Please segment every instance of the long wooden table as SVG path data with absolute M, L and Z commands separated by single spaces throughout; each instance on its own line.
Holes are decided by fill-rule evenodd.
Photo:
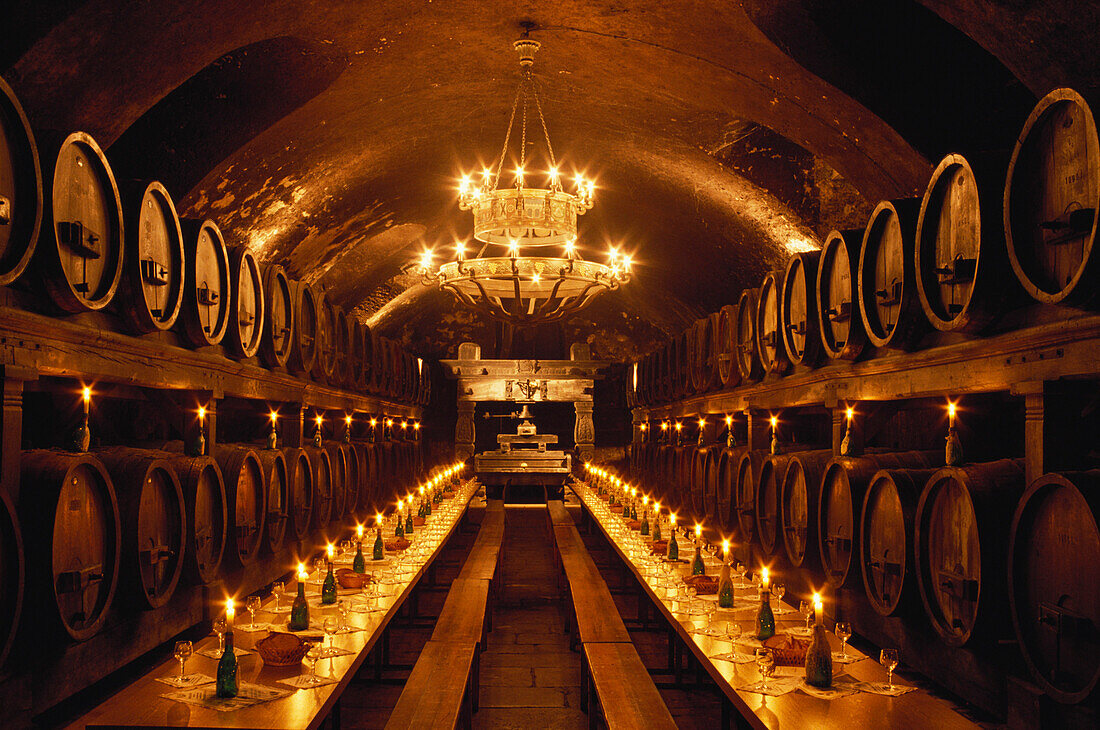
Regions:
M 594 503 L 606 504 L 583 484 L 573 488 L 584 507 L 583 517 L 597 527 L 653 605 L 715 683 L 723 696 L 723 725 L 729 727 L 731 709 L 736 711 L 740 725 L 759 729 L 808 727 L 817 730 L 846 730 L 855 727 L 925 730 L 929 728 L 975 730 L 978 726 L 951 709 L 946 703 L 920 688 L 897 697 L 862 692 L 832 700 L 817 699 L 797 690 L 778 696 L 768 696 L 739 689 L 757 683 L 762 678 L 754 663 L 738 664 L 710 658 L 734 650 L 730 641 L 691 632 L 696 620 L 676 610 L 678 603 L 668 599 L 664 589 L 654 587 L 635 561 L 613 536 L 604 520 L 620 518 L 609 511 L 601 518 Z M 878 662 L 870 658 L 845 666 L 834 664 L 834 678 L 845 674 L 857 681 L 886 682 L 887 672 Z M 754 623 L 756 611 L 752 606 L 734 613 L 733 618 L 748 633 Z M 801 615 L 794 611 L 776 616 L 777 632 L 801 624 Z M 737 590 L 737 598 L 742 601 L 756 598 L 756 588 Z M 830 631 L 829 637 L 834 649 L 839 651 L 841 644 Z
M 369 613 L 349 612 L 347 623 L 365 630 L 333 637 L 332 645 L 351 653 L 317 662 L 317 675 L 336 679 L 333 683 L 310 689 L 296 690 L 278 681 L 295 677 L 306 671 L 301 664 L 284 668 L 265 666 L 257 653 L 251 653 L 238 658 L 239 682 L 292 690 L 288 697 L 229 712 L 221 712 L 160 697 L 177 689 L 155 679 L 178 674 L 178 664 L 172 658 L 124 688 L 69 726 L 69 730 L 113 728 L 156 728 L 183 727 L 200 729 L 315 730 L 337 705 L 339 698 L 382 639 L 389 625 L 460 524 L 478 485 L 468 482 L 449 501 L 456 508 L 444 518 L 449 521 L 432 551 L 423 562 L 393 594 L 373 599 L 382 610 Z M 217 646 L 216 636 L 195 643 L 196 654 L 187 663 L 187 672 L 216 676 L 217 660 L 197 655 L 199 650 Z M 256 642 L 268 635 L 266 631 L 251 633 L 240 630 L 248 621 L 247 613 L 242 611 L 237 616 L 235 638 L 236 647 L 252 650 Z M 338 615 L 335 607 L 319 608 L 312 603 L 318 599 L 320 586 L 312 582 L 307 586 L 311 623 L 319 623 L 326 615 Z M 287 622 L 288 613 L 273 614 L 274 598 L 269 596 L 257 616 L 257 622 Z M 443 514 L 437 509 L 429 519 L 428 527 Z M 354 593 L 340 589 L 338 597 L 348 599 Z M 288 584 L 287 593 L 292 597 L 296 591 L 296 584 Z M 423 526 L 414 535 L 414 541 L 423 534 Z

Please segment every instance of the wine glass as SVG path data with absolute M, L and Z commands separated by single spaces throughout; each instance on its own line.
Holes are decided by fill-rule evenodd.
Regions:
M 847 642 L 852 635 L 852 631 L 850 623 L 846 621 L 838 621 L 835 626 L 834 632 L 838 638 L 842 641 L 842 655 L 843 659 L 847 660 L 846 647 Z
M 746 572 L 746 566 L 739 560 L 734 560 L 734 571 L 741 579 L 738 584 L 738 587 L 744 587 L 744 576 Z
M 180 664 L 179 683 L 182 685 L 186 673 L 185 668 L 186 661 L 193 653 L 193 643 L 188 640 L 175 642 L 174 657 Z
M 316 673 L 316 666 L 318 661 L 322 658 L 323 650 L 321 646 L 318 642 L 311 642 L 310 647 L 306 654 L 306 659 L 310 666 L 310 674 L 306 684 L 313 685 L 321 683 L 317 678 Z
M 212 624 L 213 631 L 217 634 L 219 642 L 219 654 L 224 652 L 225 647 L 224 638 L 227 628 L 227 620 L 223 614 L 215 619 Z
M 742 586 L 746 587 L 750 587 L 753 585 L 752 580 L 752 573 L 751 569 L 748 564 L 741 563 L 742 575 Z
M 345 601 L 342 599 L 337 601 L 337 610 L 340 616 L 340 622 L 337 628 L 337 632 L 348 628 L 347 622 L 348 612 L 348 607 Z
M 341 541 L 340 546 L 341 554 L 347 556 L 352 550 L 352 542 L 349 538 Z
M 280 603 L 282 595 L 285 591 L 285 581 L 277 581 L 272 584 L 272 590 L 275 601 L 275 610 L 277 613 L 280 609 Z
M 893 689 L 892 676 L 893 672 L 898 664 L 898 653 L 897 649 L 882 649 L 880 655 L 880 663 L 887 669 L 888 675 L 888 685 L 891 690 Z
M 811 622 L 813 621 L 814 611 L 813 604 L 807 600 L 802 600 L 800 603 L 800 612 L 805 615 L 806 629 L 808 630 L 812 630 Z
M 250 615 L 250 624 L 249 628 L 253 630 L 256 628 L 255 619 L 255 614 L 259 611 L 261 602 L 259 596 L 253 595 L 246 598 L 246 608 Z
M 735 643 L 737 639 L 741 637 L 743 630 L 741 626 L 738 622 L 732 620 L 728 620 L 726 630 L 728 640 L 730 641 L 731 645 Z
M 781 582 L 776 582 L 771 584 L 771 593 L 776 599 L 776 613 L 780 614 L 788 612 L 783 608 L 782 599 L 785 594 L 785 584 Z
M 758 647 L 755 651 L 755 657 L 757 666 L 761 674 L 762 678 L 761 688 L 766 691 L 768 688 L 767 679 L 774 673 L 775 663 L 775 659 L 773 651 L 766 647 Z
M 328 638 L 328 649 L 325 653 L 328 655 L 336 654 L 333 647 L 333 639 L 338 629 L 338 621 L 336 617 L 332 616 L 327 616 L 324 620 L 322 626 L 325 634 Z
M 314 571 L 316 575 L 314 582 L 322 582 L 326 565 L 326 561 L 324 557 L 318 557 L 313 560 Z

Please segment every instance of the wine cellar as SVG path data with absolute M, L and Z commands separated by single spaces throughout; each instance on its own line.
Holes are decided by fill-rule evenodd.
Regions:
M 780 2 L 699 3 L 687 12 L 653 2 L 356 6 L 330 2 L 140 6 L 106 0 L 43 5 L 15 0 L 0 60 L 0 726 L 31 728 L 777 728 L 1092 728 L 1100 724 L 1100 412 L 1100 67 L 1090 53 L 1100 15 L 1090 3 Z

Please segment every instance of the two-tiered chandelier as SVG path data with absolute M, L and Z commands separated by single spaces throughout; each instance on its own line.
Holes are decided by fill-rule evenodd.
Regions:
M 531 69 L 540 43 L 525 37 L 512 44 L 520 56 L 521 76 L 507 128 L 503 148 L 495 166 L 484 169 L 478 182 L 464 174 L 459 185 L 459 208 L 473 211 L 474 238 L 483 244 L 474 257 L 467 259 L 463 242 L 456 245 L 456 258 L 434 269 L 431 250 L 424 253 L 417 269 L 425 284 L 451 291 L 460 302 L 491 317 L 521 326 L 560 320 L 587 307 L 599 294 L 616 289 L 630 279 L 630 257 L 612 248 L 606 264 L 583 260 L 577 250 L 577 217 L 593 207 L 594 182 L 577 174 L 574 192 L 568 193 L 563 187 Z M 529 105 L 537 112 L 550 163 L 546 187 L 527 187 L 526 161 L 527 121 Z M 511 141 L 517 110 L 520 114 L 520 149 L 512 187 L 500 188 L 499 183 Z M 505 255 L 485 255 L 503 248 Z

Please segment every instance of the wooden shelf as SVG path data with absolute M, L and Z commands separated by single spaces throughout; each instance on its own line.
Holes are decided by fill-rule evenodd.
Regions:
M 833 407 L 845 401 L 888 401 L 935 396 L 1004 391 L 1020 394 L 1031 384 L 1063 379 L 1088 378 L 1100 376 L 1100 315 L 1087 314 L 982 338 L 977 337 L 914 352 L 894 352 L 855 363 L 836 363 L 813 369 L 800 366 L 786 377 L 770 376 L 758 383 L 687 398 L 672 404 L 636 408 L 650 418 L 682 418 L 697 415 L 734 413 L 748 410 L 811 406 Z
M 35 374 L 71 378 L 94 382 L 104 381 L 148 388 L 208 391 L 218 398 L 229 396 L 278 402 L 299 403 L 320 408 L 379 413 L 398 417 L 421 418 L 421 407 L 345 390 L 301 379 L 285 371 L 267 369 L 251 363 L 234 361 L 223 356 L 218 348 L 191 350 L 166 342 L 161 335 L 133 337 L 63 319 L 46 316 L 0 305 L 0 363 L 8 374 L 22 371 L 32 378 Z

